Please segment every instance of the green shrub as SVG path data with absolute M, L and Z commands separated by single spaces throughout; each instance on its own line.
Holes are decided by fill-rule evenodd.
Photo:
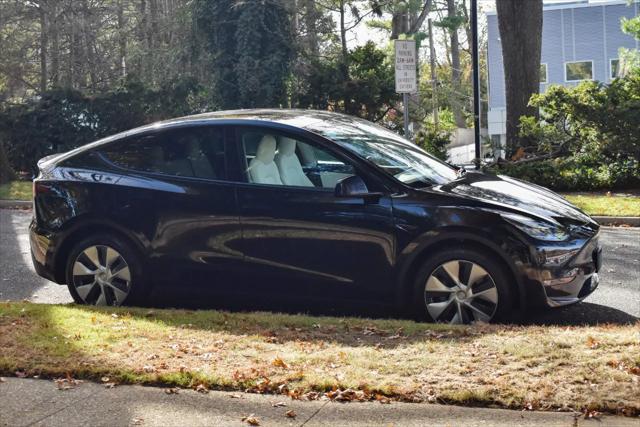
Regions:
M 450 142 L 452 133 L 448 129 L 440 127 L 436 127 L 433 123 L 427 122 L 417 133 L 415 136 L 415 143 L 423 149 L 434 156 L 444 161 L 448 160 L 447 146 Z
M 129 82 L 116 90 L 93 97 L 84 95 L 77 91 L 60 89 L 49 91 L 38 98 L 22 104 L 6 106 L 0 109 L 0 139 L 5 147 L 10 166 L 17 171 L 35 172 L 37 159 L 53 153 L 65 151 L 115 133 L 159 120 L 199 112 L 206 108 L 206 100 L 198 95 L 203 93 L 193 80 L 180 80 L 170 87 L 158 89 L 151 89 L 137 82 Z
M 609 84 L 592 81 L 583 82 L 575 87 L 551 86 L 545 93 L 533 95 L 530 105 L 540 108 L 541 120 L 530 117 L 521 117 L 520 136 L 538 142 L 534 156 L 546 156 L 554 159 L 502 165 L 493 170 L 557 190 L 586 190 L 640 187 L 640 70 L 635 70 L 623 77 L 615 79 Z
M 511 176 L 520 179 L 558 191 L 582 191 L 612 189 L 636 188 L 640 187 L 640 162 L 635 158 L 622 156 L 618 159 L 605 163 L 599 163 L 584 157 L 561 158 L 524 163 L 505 164 L 488 168 L 489 172 Z

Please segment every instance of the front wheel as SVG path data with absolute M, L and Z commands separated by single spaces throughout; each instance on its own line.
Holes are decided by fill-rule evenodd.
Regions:
M 71 251 L 67 263 L 66 271 L 67 285 L 70 293 L 76 303 L 80 304 L 102 306 L 117 306 L 141 303 L 146 290 L 139 257 L 129 244 L 116 237 L 105 235 L 98 235 L 79 242 Z
M 470 249 L 447 249 L 428 260 L 418 273 L 414 288 L 414 302 L 416 312 L 421 319 L 433 322 L 456 324 L 466 324 L 478 321 L 483 322 L 503 321 L 510 318 L 513 307 L 510 277 L 500 263 L 478 251 Z

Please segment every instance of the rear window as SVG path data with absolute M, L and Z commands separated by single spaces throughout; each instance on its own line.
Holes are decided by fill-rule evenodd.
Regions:
M 129 138 L 125 140 L 107 145 L 99 149 L 100 154 L 117 166 L 136 171 L 158 173 L 167 175 L 211 179 L 227 179 L 227 173 L 223 129 L 218 127 L 196 127 L 198 128 L 178 129 L 170 130 L 153 134 Z

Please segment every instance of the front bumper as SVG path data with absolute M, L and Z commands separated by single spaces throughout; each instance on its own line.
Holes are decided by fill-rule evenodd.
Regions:
M 558 307 L 576 303 L 584 299 L 596 289 L 599 284 L 599 273 L 602 263 L 602 250 L 599 240 L 599 233 L 597 233 L 579 248 L 565 248 L 564 250 L 568 259 L 556 265 L 552 262 L 543 262 L 539 271 L 543 305 L 550 307 Z M 541 261 L 549 252 L 549 248 L 543 248 L 541 252 Z M 562 253 L 563 249 L 554 248 L 552 254 Z M 557 256 L 547 256 L 547 259 L 557 260 Z

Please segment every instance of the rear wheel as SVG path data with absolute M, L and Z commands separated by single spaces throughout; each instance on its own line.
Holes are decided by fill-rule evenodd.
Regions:
M 478 321 L 487 322 L 504 321 L 510 318 L 513 308 L 511 284 L 502 264 L 478 251 L 470 249 L 447 249 L 427 261 L 418 274 L 414 288 L 414 302 L 416 312 L 420 318 L 428 321 L 455 324 L 466 324 Z
M 103 306 L 115 306 L 137 304 L 141 303 L 146 293 L 146 288 L 142 274 L 141 262 L 136 252 L 124 240 L 108 235 L 98 235 L 79 242 L 71 251 L 67 263 L 66 272 L 67 284 L 69 291 L 75 302 L 79 304 Z

